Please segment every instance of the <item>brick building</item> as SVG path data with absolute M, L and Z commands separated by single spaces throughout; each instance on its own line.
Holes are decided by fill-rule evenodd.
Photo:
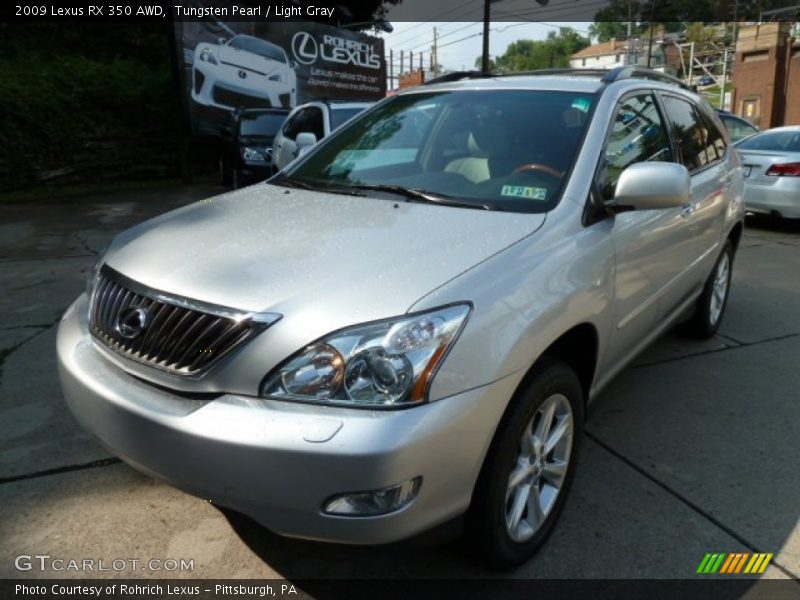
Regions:
M 733 81 L 732 111 L 763 129 L 784 125 L 800 125 L 800 36 L 793 36 L 792 31 L 793 24 L 784 22 L 750 25 L 744 26 L 740 29 L 737 43 Z

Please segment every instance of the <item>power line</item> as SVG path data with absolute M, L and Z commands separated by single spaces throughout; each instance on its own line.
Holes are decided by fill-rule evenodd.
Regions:
M 403 31 L 396 34 L 401 36 L 401 39 L 397 40 L 390 40 L 391 34 L 384 39 L 394 45 L 399 45 L 406 44 L 411 40 L 427 34 L 425 33 L 416 34 L 402 40 L 402 36 L 414 29 L 427 25 L 441 17 L 463 9 L 463 6 L 446 10 L 432 17 L 427 21 L 419 23 Z M 478 7 L 472 7 L 465 11 L 460 18 L 464 18 L 467 14 L 475 12 Z
M 481 25 L 481 22 L 473 22 L 454 30 L 438 36 L 439 41 L 440 40 L 470 27 L 477 25 Z M 414 50 L 414 49 L 425 46 L 429 46 L 433 44 L 433 38 L 430 41 L 416 46 L 410 49 Z

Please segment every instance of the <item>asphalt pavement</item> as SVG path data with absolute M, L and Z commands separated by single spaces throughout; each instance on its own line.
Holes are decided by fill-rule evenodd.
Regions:
M 692 578 L 706 552 L 766 552 L 775 554 L 762 578 L 799 578 L 800 567 L 800 224 L 749 220 L 735 265 L 731 299 L 719 335 L 699 343 L 669 334 L 648 350 L 605 391 L 591 409 L 575 483 L 563 515 L 550 540 L 534 559 L 503 578 Z M 97 576 L 132 577 L 270 578 L 499 577 L 474 564 L 455 540 L 441 544 L 417 543 L 375 548 L 348 547 L 285 539 L 268 532 L 244 516 L 222 510 L 143 475 L 117 460 L 78 427 L 61 398 L 54 354 L 56 325 L 62 313 L 83 288 L 95 256 L 114 234 L 153 215 L 223 191 L 211 184 L 0 205 L 0 577 L 87 577 L 92 573 L 46 569 L 17 570 L 14 560 L 20 555 L 46 554 L 65 559 L 127 560 L 124 569 L 93 573 Z M 165 570 L 166 559 L 193 560 L 192 569 Z

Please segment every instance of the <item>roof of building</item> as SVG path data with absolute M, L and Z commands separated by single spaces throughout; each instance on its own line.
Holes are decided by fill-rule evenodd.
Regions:
M 572 58 L 584 58 L 601 56 L 614 55 L 625 49 L 628 43 L 624 40 L 617 40 L 613 38 L 607 42 L 596 44 L 589 46 L 578 52 L 572 55 Z

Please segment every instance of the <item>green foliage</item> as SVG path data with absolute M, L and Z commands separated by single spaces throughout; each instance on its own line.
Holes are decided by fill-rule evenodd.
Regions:
M 498 56 L 491 65 L 494 70 L 500 72 L 510 72 L 562 67 L 568 67 L 571 55 L 588 46 L 590 41 L 570 28 L 565 27 L 560 29 L 558 33 L 550 32 L 545 40 L 519 40 L 510 44 L 503 55 Z M 480 65 L 480 58 L 476 63 Z
M 758 19 L 760 11 L 784 7 L 792 3 L 785 0 L 620 0 L 611 0 L 610 4 L 595 14 L 595 23 L 608 22 L 623 22 L 631 20 L 637 23 L 652 23 L 675 24 L 667 28 L 668 31 L 677 31 L 683 24 L 695 22 L 717 22 L 732 21 L 735 7 L 738 21 Z
M 104 24 L 55 26 L 52 22 L 31 26 L 2 24 L 0 33 L 7 41 L 0 55 L 0 103 L 4 108 L 3 144 L 0 148 L 0 187 L 7 189 L 71 173 L 74 179 L 102 176 L 103 168 L 111 168 L 116 173 L 131 171 L 142 161 L 159 161 L 168 168 L 175 164 L 175 156 L 149 156 L 154 145 L 167 150 L 173 149 L 176 140 L 179 109 L 173 86 L 168 28 L 126 26 L 116 29 Z
M 589 33 L 592 38 L 596 38 L 598 43 L 604 43 L 609 41 L 613 38 L 618 39 L 625 39 L 627 36 L 627 24 L 619 21 L 602 21 L 591 24 L 589 28 Z M 631 32 L 635 34 L 639 28 L 633 27 Z

